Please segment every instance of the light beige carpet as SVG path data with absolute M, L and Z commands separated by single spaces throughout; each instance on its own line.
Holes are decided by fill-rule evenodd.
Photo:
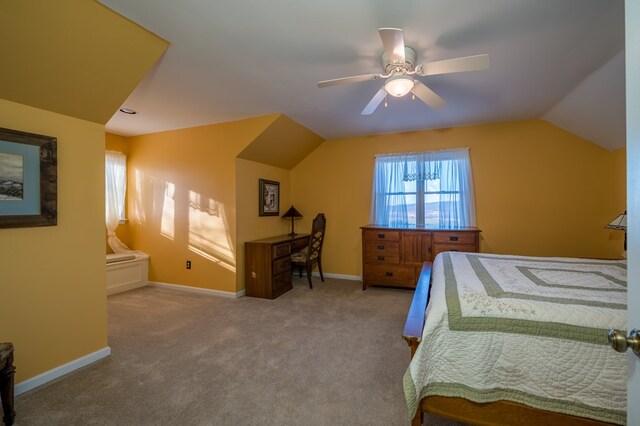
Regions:
M 364 293 L 359 282 L 329 279 L 324 284 L 316 277 L 313 291 L 309 289 L 304 278 L 294 280 L 294 289 L 274 301 L 246 297 L 233 300 L 148 287 L 109 297 L 109 344 L 113 350 L 110 357 L 16 398 L 17 425 L 405 425 L 409 423 L 402 388 L 402 378 L 409 361 L 409 348 L 400 337 L 412 295 L 411 291 L 371 288 Z M 448 426 L 457 424 L 429 415 L 424 424 Z

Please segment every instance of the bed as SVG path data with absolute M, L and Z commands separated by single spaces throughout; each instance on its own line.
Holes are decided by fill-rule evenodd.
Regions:
M 414 425 L 421 424 L 422 412 L 428 412 L 472 424 L 573 424 L 577 425 L 626 424 L 626 355 L 614 351 L 608 346 L 607 330 L 611 328 L 624 329 L 626 325 L 626 261 L 616 261 L 561 258 L 541 258 L 473 253 L 446 252 L 437 256 L 432 265 L 424 265 L 402 336 L 410 345 L 412 359 L 403 379 L 408 410 Z

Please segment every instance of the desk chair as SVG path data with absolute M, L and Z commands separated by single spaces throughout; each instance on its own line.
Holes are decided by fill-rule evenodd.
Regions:
M 313 287 L 311 278 L 313 265 L 317 263 L 322 283 L 324 281 L 321 263 L 321 256 L 326 224 L 326 219 L 324 213 L 319 213 L 313 221 L 308 246 L 300 252 L 294 253 L 291 256 L 291 263 L 299 268 L 299 276 L 302 277 L 302 268 L 305 268 L 309 285 L 312 290 Z

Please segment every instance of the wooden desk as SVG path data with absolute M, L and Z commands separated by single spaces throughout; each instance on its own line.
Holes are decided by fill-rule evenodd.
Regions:
M 245 296 L 274 299 L 292 288 L 291 267 L 290 254 L 307 246 L 309 242 L 309 234 L 298 234 L 293 237 L 289 235 L 284 235 L 253 241 L 245 242 Z

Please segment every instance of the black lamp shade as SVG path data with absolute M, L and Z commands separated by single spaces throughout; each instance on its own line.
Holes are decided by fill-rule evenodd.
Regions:
M 292 205 L 291 206 L 282 216 L 282 218 L 301 218 L 302 216 L 300 212 Z
M 291 232 L 289 235 L 292 237 L 296 235 L 294 231 L 294 219 L 297 218 L 301 218 L 302 214 L 292 205 L 291 206 L 281 217 L 284 218 L 290 218 L 291 220 Z

